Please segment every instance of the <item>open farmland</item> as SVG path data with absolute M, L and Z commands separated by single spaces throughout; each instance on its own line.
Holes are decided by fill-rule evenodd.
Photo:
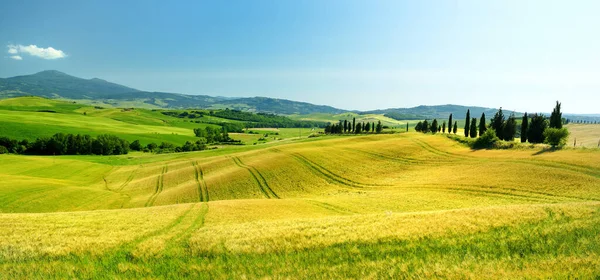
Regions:
M 537 150 L 471 150 L 445 137 L 403 132 L 403 134 L 343 137 L 322 137 L 297 141 L 168 155 L 76 156 L 55 157 L 0 155 L 0 271 L 5 278 L 100 278 L 131 277 L 254 278 L 267 276 L 320 278 L 329 277 L 476 277 L 484 274 L 490 278 L 567 277 L 592 278 L 600 274 L 600 151 L 578 149 L 541 153 Z

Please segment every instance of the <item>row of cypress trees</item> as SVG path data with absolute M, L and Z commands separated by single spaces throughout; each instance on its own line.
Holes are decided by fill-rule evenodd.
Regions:
M 539 143 L 543 143 L 545 139 L 544 133 L 547 128 L 551 128 L 562 129 L 563 123 L 561 108 L 561 103 L 557 101 L 550 118 L 547 119 L 543 114 L 535 114 L 530 117 L 526 112 L 522 119 L 520 132 L 521 138 L 521 142 Z M 490 121 L 489 128 L 493 129 L 500 140 L 513 141 L 517 131 L 517 121 L 513 112 L 507 119 L 501 107 Z M 471 118 L 470 110 L 467 110 L 464 129 L 464 136 L 474 138 L 482 135 L 487 131 L 488 127 L 485 113 L 483 113 L 479 119 L 475 118 Z M 434 119 L 430 125 L 427 120 L 417 123 L 415 130 L 421 132 L 426 133 L 430 132 L 434 133 L 441 132 L 445 133 L 446 129 L 446 121 L 439 127 L 437 119 Z M 457 122 L 454 121 L 452 132 L 457 134 Z M 450 114 L 448 123 L 452 124 L 454 115 Z M 451 133 L 450 126 L 447 133 Z
M 357 123 L 354 117 L 351 123 L 347 120 L 341 121 L 337 124 L 328 123 L 325 128 L 325 133 L 330 134 L 341 134 L 352 133 L 356 134 L 373 132 L 376 133 L 381 133 L 383 129 L 381 122 L 382 121 L 378 121 L 376 125 L 375 122 L 367 122 Z

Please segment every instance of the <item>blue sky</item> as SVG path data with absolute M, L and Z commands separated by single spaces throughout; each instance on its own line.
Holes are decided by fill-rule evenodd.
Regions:
M 227 96 L 265 96 L 324 104 L 346 109 L 369 109 L 444 104 L 474 105 L 530 112 L 551 110 L 556 100 L 561 100 L 565 113 L 600 113 L 598 106 L 600 87 L 600 1 L 590 1 L 286 1 L 9 1 L 0 5 L 0 41 L 6 45 L 0 60 L 0 78 L 54 69 L 85 78 L 97 77 L 143 90 Z

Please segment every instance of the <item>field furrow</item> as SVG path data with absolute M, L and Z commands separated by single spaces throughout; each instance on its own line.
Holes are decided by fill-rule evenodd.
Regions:
M 331 181 L 333 183 L 341 184 L 341 185 L 354 188 L 360 188 L 376 186 L 383 186 L 381 185 L 360 183 L 346 178 L 336 174 L 322 166 L 310 160 L 304 156 L 298 153 L 292 153 L 289 155 L 296 159 L 300 162 L 308 167 L 316 174 L 322 176 L 327 180 Z
M 145 207 L 153 206 L 154 203 L 159 195 L 160 195 L 164 188 L 164 175 L 167 171 L 168 166 L 166 165 L 165 165 L 162 170 L 160 175 L 157 178 L 156 186 L 155 191 L 148 200 L 145 205 Z
M 237 157 L 232 157 L 233 161 L 240 167 L 246 169 L 251 175 L 252 176 L 259 187 L 261 191 L 265 196 L 267 198 L 276 198 L 278 199 L 279 197 L 269 186 L 267 181 L 262 175 L 256 168 L 246 165 Z

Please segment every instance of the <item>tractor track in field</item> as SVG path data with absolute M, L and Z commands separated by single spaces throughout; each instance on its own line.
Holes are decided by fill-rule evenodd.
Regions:
M 542 160 L 528 159 L 504 159 L 501 158 L 497 159 L 492 159 L 496 162 L 500 162 L 521 164 L 537 166 L 541 166 L 565 170 L 569 170 L 574 172 L 581 173 L 597 178 L 600 178 L 600 169 L 595 168 L 586 166 L 563 163 Z M 426 150 L 432 153 L 447 157 L 450 157 L 458 159 L 467 159 L 475 161 L 485 162 L 489 158 L 480 158 L 463 155 L 456 154 L 444 151 L 434 147 L 431 145 L 419 139 L 413 139 L 413 141 Z
M 437 148 L 436 148 L 422 140 L 418 139 L 411 139 L 413 142 L 422 148 L 434 154 L 448 158 L 451 158 L 459 160 L 460 159 L 476 159 L 476 158 L 469 156 L 456 154 L 441 150 Z
M 333 205 L 328 203 L 312 200 L 305 200 L 309 203 L 327 210 L 346 215 L 358 214 L 360 213 L 345 208 Z
M 119 187 L 116 191 L 120 192 L 132 181 L 134 177 L 136 172 L 141 168 L 139 166 L 137 169 L 133 170 L 124 183 L 120 186 Z
M 298 153 L 289 154 L 303 164 L 311 169 L 315 174 L 320 175 L 330 182 L 336 183 L 353 188 L 360 188 L 378 186 L 384 186 L 386 185 L 368 184 L 362 183 L 351 180 L 338 175 L 322 166 L 308 159 L 302 155 Z
M 540 167 L 540 166 L 557 169 L 566 170 L 591 176 L 591 177 L 600 178 L 600 169 L 596 169 L 591 167 L 576 165 L 540 160 L 504 160 L 500 159 L 499 161 L 509 163 L 514 163 L 519 164 L 530 165 Z
M 208 202 L 209 200 L 209 195 L 207 185 L 204 179 L 204 175 L 202 167 L 199 165 L 197 161 L 195 161 L 191 163 L 194 168 L 195 175 L 195 179 L 197 184 L 197 188 L 198 196 L 200 202 Z
M 148 239 L 167 233 L 181 223 L 190 213 L 196 204 L 192 204 L 185 212 L 176 218 L 170 223 L 162 228 L 155 230 L 136 238 L 133 240 L 125 243 L 119 247 L 118 251 L 122 253 L 129 254 L 134 250 L 136 246 Z
M 157 184 L 155 190 L 155 191 L 146 203 L 145 207 L 153 206 L 157 198 L 162 192 L 164 188 L 164 174 L 168 172 L 168 167 L 169 166 L 165 165 L 162 170 L 160 175 L 158 176 L 157 180 Z
M 185 244 L 190 238 L 194 231 L 204 226 L 206 216 L 209 210 L 209 206 L 208 202 L 205 202 L 200 205 L 199 213 L 196 216 L 192 223 L 185 229 L 175 237 L 170 240 L 165 249 L 166 252 L 171 251 L 175 249 L 177 244 L 182 247 L 186 248 Z
M 403 164 L 414 165 L 431 165 L 435 166 L 443 163 L 447 163 L 447 161 L 438 161 L 422 160 L 410 158 L 400 157 L 396 157 L 390 156 L 383 154 L 357 149 L 349 148 L 342 148 L 345 150 L 351 152 L 356 152 L 365 154 L 378 159 L 393 161 L 398 162 Z
M 232 159 L 237 166 L 244 169 L 248 170 L 256 182 L 259 187 L 261 191 L 265 196 L 266 197 L 270 199 L 274 198 L 279 199 L 279 197 L 269 186 L 266 180 L 260 172 L 255 168 L 251 166 L 249 166 L 245 164 L 237 157 L 232 157 Z
M 523 189 L 509 188 L 484 186 L 460 185 L 456 185 L 456 187 L 442 187 L 438 185 L 432 184 L 427 184 L 423 185 L 428 189 L 445 190 L 452 190 L 464 192 L 475 193 L 498 195 L 519 198 L 533 199 L 540 200 L 550 200 L 563 199 L 570 200 L 574 199 L 582 201 L 596 201 L 595 199 L 578 197 L 576 196 L 563 195 L 559 195 L 551 193 L 542 192 Z M 418 187 L 408 187 L 411 188 L 421 188 L 420 186 Z

